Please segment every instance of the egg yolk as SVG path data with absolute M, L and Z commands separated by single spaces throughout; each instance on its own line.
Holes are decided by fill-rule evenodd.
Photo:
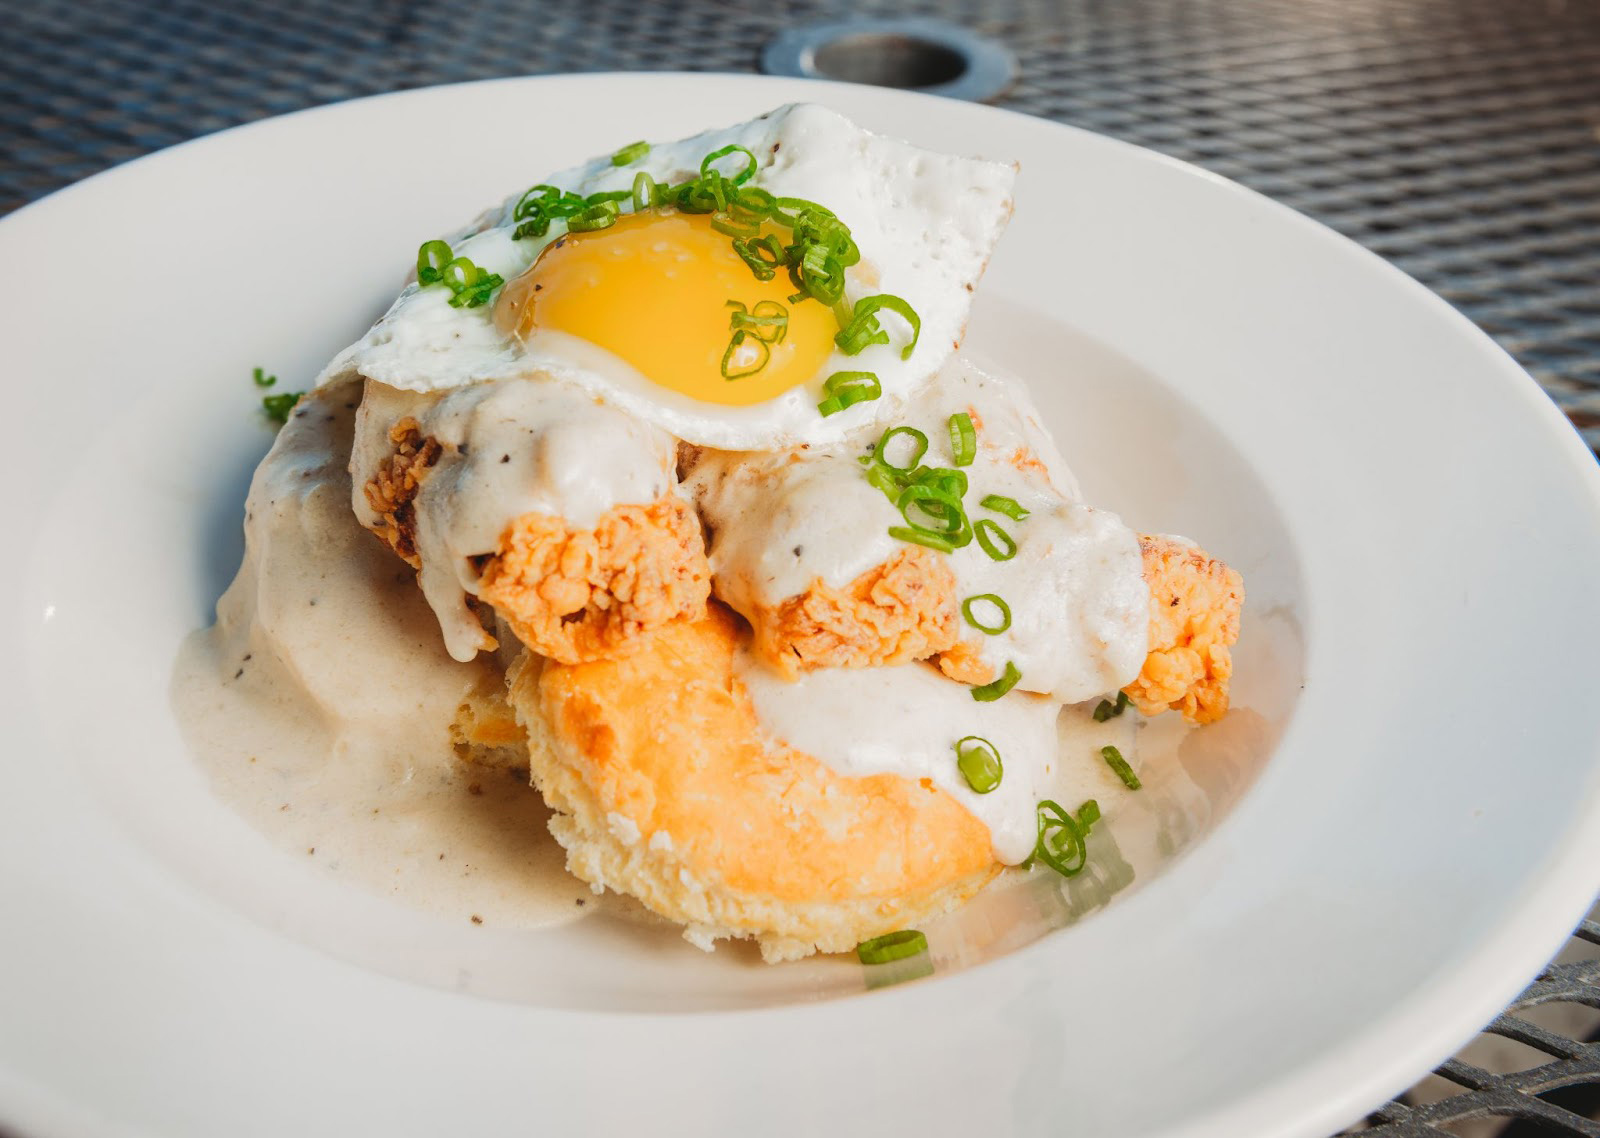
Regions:
M 831 309 L 814 299 L 789 302 L 794 286 L 785 270 L 762 282 L 732 248 L 732 238 L 712 228 L 710 215 L 646 212 L 623 216 L 607 229 L 566 235 L 549 245 L 526 272 L 505 286 L 497 302 L 496 319 L 503 330 L 524 339 L 546 328 L 575 336 L 609 351 L 659 386 L 715 405 L 746 406 L 764 402 L 815 377 L 832 352 L 836 323 Z M 766 364 L 754 373 L 730 379 L 723 376 L 723 359 L 733 338 L 731 301 L 739 301 L 749 313 L 766 300 L 781 305 L 789 317 L 782 341 L 770 344 Z M 736 349 L 729 370 L 738 371 L 759 359 L 759 346 L 747 340 Z

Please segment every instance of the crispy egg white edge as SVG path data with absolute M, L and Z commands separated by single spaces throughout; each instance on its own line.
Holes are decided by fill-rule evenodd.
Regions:
M 885 291 L 907 298 L 923 319 L 921 338 L 909 361 L 899 359 L 905 328 L 892 313 L 882 320 L 893 341 L 849 357 L 835 351 L 816 379 L 752 408 L 717 407 L 662 389 L 608 354 L 605 372 L 577 365 L 550 351 L 526 350 L 495 328 L 491 307 L 451 309 L 447 289 L 409 285 L 368 333 L 336 356 L 317 379 L 318 387 L 358 373 L 402 389 L 421 391 L 544 373 L 575 383 L 690 442 L 727 449 L 769 449 L 837 441 L 847 434 L 900 414 L 913 392 L 946 362 L 961 340 L 975 285 L 1010 215 L 1015 165 L 935 153 L 866 132 L 835 112 L 814 104 L 791 104 L 735 127 L 710 130 L 678 142 L 654 146 L 644 159 L 619 169 L 605 156 L 551 177 L 549 182 L 582 194 L 630 188 L 640 170 L 663 182 L 697 174 L 699 158 L 728 144 L 742 145 L 756 154 L 761 165 L 752 183 L 776 194 L 821 200 L 851 226 L 865 257 L 881 274 L 871 287 L 861 282 L 859 265 L 847 287 L 848 300 Z M 457 253 L 510 280 L 525 270 L 565 229 L 558 222 L 543 239 L 511 240 L 511 215 L 520 193 L 478 220 L 491 223 L 453 246 Z M 839 370 L 873 370 L 884 387 L 883 397 L 824 419 L 816 412 L 824 376 Z M 955 186 L 964 200 L 949 210 L 946 191 Z M 919 255 L 883 259 L 908 247 Z M 886 192 L 893 209 L 876 208 Z

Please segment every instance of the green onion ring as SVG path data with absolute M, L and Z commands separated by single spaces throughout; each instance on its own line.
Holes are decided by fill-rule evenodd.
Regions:
M 958 412 L 950 416 L 949 425 L 954 465 L 960 467 L 970 465 L 976 456 L 976 432 L 970 416 L 967 412 Z
M 928 440 L 926 435 L 919 430 L 908 426 L 896 426 L 886 430 L 880 439 L 875 449 L 875 461 L 894 472 L 907 475 L 911 473 L 928 449 Z M 916 448 L 904 466 L 898 466 L 886 460 L 887 449 L 892 439 L 904 435 L 914 440 Z
M 992 702 L 999 699 L 1010 691 L 1021 678 L 1021 673 L 1013 662 L 1008 661 L 1000 678 L 987 684 L 971 688 L 970 690 L 973 700 L 980 702 Z
M 902 298 L 889 294 L 880 294 L 857 300 L 853 311 L 852 323 L 870 318 L 876 321 L 876 313 L 886 309 L 895 313 L 905 320 L 911 329 L 911 338 L 901 351 L 902 359 L 909 359 L 920 337 L 920 318 L 912 307 Z
M 1102 699 L 1093 712 L 1093 721 L 1102 723 L 1119 716 L 1125 712 L 1131 701 L 1126 691 L 1119 691 L 1114 704 L 1111 700 Z
M 743 330 L 739 330 L 734 332 L 721 360 L 720 371 L 725 380 L 734 380 L 755 374 L 764 369 L 770 359 L 770 347 L 766 341 Z M 734 354 L 747 338 L 759 346 L 758 359 L 749 366 L 738 367 L 732 363 Z
M 918 466 L 910 475 L 907 481 L 936 486 L 962 499 L 968 491 L 968 478 L 964 471 L 952 468 Z
M 1086 831 L 1073 816 L 1053 800 L 1045 799 L 1037 804 L 1038 834 L 1034 851 L 1029 861 L 1040 860 L 1062 876 L 1071 877 L 1081 871 L 1087 862 Z
M 961 530 L 966 521 L 959 498 L 940 487 L 923 483 L 912 483 L 904 489 L 895 503 L 908 525 L 950 538 Z M 921 524 L 910 514 L 913 507 L 940 524 L 936 527 Z M 931 506 L 941 507 L 934 510 Z
M 986 518 L 977 521 L 974 526 L 975 536 L 979 545 L 990 558 L 996 561 L 1006 561 L 1012 559 L 1017 553 L 1017 545 L 1014 539 L 996 523 Z M 1004 553 L 995 543 L 996 536 L 1004 542 Z
M 888 529 L 889 536 L 898 540 L 923 546 L 940 552 L 951 553 L 957 548 L 956 543 L 946 538 L 934 533 L 913 528 L 909 526 L 893 526 Z
M 1107 764 L 1129 790 L 1139 790 L 1142 784 L 1138 776 L 1122 755 L 1117 747 L 1109 745 L 1101 748 L 1101 756 Z
M 740 186 L 754 175 L 758 166 L 756 157 L 749 149 L 738 145 L 729 145 L 707 155 L 702 161 L 700 168 L 702 179 L 714 174 L 721 177 L 720 173 L 713 168 L 713 164 L 719 159 L 734 154 L 742 154 L 747 160 L 747 164 L 740 172 L 727 179 L 735 186 Z
M 419 285 L 428 285 L 441 281 L 443 268 L 454 258 L 450 245 L 442 240 L 432 240 L 422 244 L 419 248 L 416 267 Z
M 1020 521 L 1029 516 L 1030 511 L 1023 507 L 1012 498 L 999 495 L 987 495 L 979 502 L 982 507 L 1002 514 L 1014 521 Z
M 572 215 L 568 221 L 568 231 L 575 233 L 595 231 L 611 227 L 617 222 L 620 212 L 616 200 L 606 200 L 587 206 L 581 211 Z
M 455 256 L 440 269 L 440 278 L 451 291 L 458 294 L 476 282 L 481 274 L 477 266 L 469 259 Z
M 1000 596 L 992 593 L 985 593 L 966 598 L 962 603 L 961 610 L 965 619 L 970 626 L 988 635 L 997 635 L 1008 630 L 1012 622 L 1012 615 L 1008 605 Z M 1001 623 L 991 626 L 981 623 L 973 614 L 972 607 L 974 603 L 979 601 L 991 603 L 1000 611 Z
M 989 740 L 976 736 L 967 736 L 956 742 L 957 765 L 969 787 L 978 794 L 988 794 L 1000 785 L 1003 777 L 1003 765 L 1000 752 Z
M 928 950 L 925 935 L 917 930 L 901 930 L 871 939 L 858 945 L 856 951 L 859 961 L 864 965 L 874 965 L 887 963 L 915 956 Z
M 848 371 L 831 374 L 823 384 L 827 398 L 818 404 L 819 411 L 825 418 L 858 403 L 874 400 L 882 395 L 881 385 L 876 375 L 870 372 Z
M 620 167 L 628 165 L 638 160 L 648 154 L 651 148 L 647 142 L 639 140 L 620 149 L 612 155 L 611 162 L 613 166 Z
M 641 212 L 655 205 L 655 196 L 659 185 L 650 174 L 644 171 L 639 171 L 635 176 L 631 193 L 632 204 L 634 212 Z

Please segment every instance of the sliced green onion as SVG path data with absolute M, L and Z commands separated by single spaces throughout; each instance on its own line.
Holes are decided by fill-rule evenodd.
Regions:
M 590 194 L 582 199 L 583 205 L 587 207 L 609 202 L 619 203 L 631 200 L 631 191 L 603 191 Z
M 1012 615 L 1008 605 L 1000 596 L 992 593 L 973 595 L 963 601 L 961 608 L 964 617 L 969 625 L 988 635 L 995 635 L 1005 632 L 1011 625 Z M 972 608 L 975 602 L 986 602 L 996 607 L 1000 614 L 1000 622 L 995 625 L 986 625 L 974 616 Z
M 620 167 L 628 165 L 638 160 L 650 152 L 650 145 L 642 140 L 625 146 L 612 155 L 611 161 L 613 166 Z
M 901 481 L 885 467 L 874 463 L 868 466 L 865 472 L 865 476 L 871 485 L 883 492 L 891 503 L 895 501 L 904 487 Z
M 419 284 L 424 286 L 439 282 L 442 278 L 443 270 L 452 259 L 453 255 L 450 245 L 442 240 L 432 240 L 422 244 L 419 248 L 416 267 Z
M 1003 767 L 999 750 L 989 741 L 981 737 L 967 736 L 956 742 L 957 765 L 969 787 L 977 793 L 984 794 L 991 792 L 1000 785 L 1003 775 Z
M 1096 800 L 1090 798 L 1082 804 L 1077 812 L 1076 819 L 1083 835 L 1087 838 L 1092 826 L 1101 819 L 1101 811 Z
M 774 214 L 776 200 L 771 193 L 758 187 L 742 186 L 736 191 L 731 203 L 739 211 L 753 218 L 766 219 Z
M 1020 505 L 1015 499 L 999 495 L 987 495 L 979 502 L 982 507 L 1002 514 L 1014 521 L 1020 521 L 1029 516 L 1030 511 Z
M 760 224 L 759 219 L 745 220 L 737 219 L 724 210 L 712 213 L 710 223 L 713 230 L 732 237 L 745 238 L 755 237 L 759 234 Z
M 999 699 L 1010 691 L 1021 678 L 1021 673 L 1013 662 L 1008 661 L 1000 678 L 987 684 L 971 688 L 970 691 L 973 699 L 980 702 L 991 702 Z
M 1060 874 L 1069 877 L 1081 872 L 1087 861 L 1087 827 L 1053 800 L 1045 799 L 1038 803 L 1037 812 L 1038 830 L 1035 849 L 1028 862 L 1041 861 Z
M 858 403 L 878 399 L 882 392 L 880 381 L 872 372 L 848 371 L 831 374 L 824 383 L 824 390 L 827 397 L 817 405 L 820 412 L 825 418 Z
M 926 938 L 922 932 L 915 930 L 902 930 L 871 939 L 858 945 L 856 951 L 859 961 L 865 965 L 874 965 L 892 962 L 917 955 L 927 950 Z
M 928 440 L 926 435 L 917 429 L 906 426 L 897 426 L 888 429 L 881 437 L 875 449 L 875 458 L 878 463 L 897 473 L 908 474 L 915 468 L 928 449 Z M 912 439 L 916 448 L 903 466 L 889 462 L 886 456 L 891 440 L 902 435 Z
M 733 186 L 741 186 L 755 174 L 758 164 L 755 155 L 746 147 L 735 145 L 729 145 L 707 155 L 702 161 L 700 168 L 702 179 L 714 174 L 721 176 L 719 172 L 713 169 L 713 165 L 718 159 L 735 154 L 742 154 L 748 162 L 743 169 L 727 179 Z
M 1137 790 L 1141 788 L 1141 781 L 1122 755 L 1117 747 L 1109 745 L 1101 748 L 1101 754 L 1106 763 L 1129 790 Z
M 1124 713 L 1130 704 L 1130 699 L 1126 691 L 1118 691 L 1115 703 L 1108 700 L 1101 700 L 1094 710 L 1093 715 L 1094 721 L 1103 723 Z
M 469 287 L 480 278 L 481 272 L 475 264 L 467 258 L 455 257 L 448 261 L 440 271 L 440 278 L 451 291 L 458 293 Z
M 273 376 L 266 376 L 263 368 L 257 367 L 253 369 L 253 381 L 256 386 L 263 388 L 269 388 L 277 382 L 277 377 Z
M 951 553 L 957 548 L 956 542 L 934 533 L 907 526 L 892 526 L 887 531 L 892 538 L 933 549 L 940 552 Z
M 720 367 L 722 376 L 727 380 L 734 380 L 758 373 L 766 366 L 770 358 L 770 347 L 767 341 L 746 331 L 738 330 L 733 333 L 729 344 L 722 357 Z M 734 362 L 735 354 L 747 340 L 757 346 L 754 359 L 745 365 Z
M 730 319 L 730 331 L 745 331 L 770 344 L 781 343 L 786 336 L 789 320 L 788 311 L 782 305 L 770 300 L 758 302 L 753 310 L 749 310 L 739 301 L 731 300 L 726 302 L 726 306 L 735 310 Z
M 949 425 L 954 464 L 959 467 L 970 465 L 976 456 L 976 432 L 970 416 L 967 412 L 958 412 L 950 416 Z
M 967 522 L 959 498 L 940 487 L 924 483 L 913 483 L 904 489 L 896 501 L 896 507 L 900 510 L 908 525 L 950 538 L 961 530 Z M 913 509 L 937 522 L 937 526 L 922 525 L 912 514 Z
M 581 211 L 574 214 L 568 219 L 568 231 L 575 233 L 595 231 L 611 227 L 619 219 L 620 211 L 617 200 L 602 200 L 585 206 Z
M 280 425 L 284 424 L 295 406 L 305 393 L 301 392 L 284 392 L 264 396 L 262 400 L 262 408 L 267 417 Z
M 990 558 L 997 561 L 1007 561 L 1015 556 L 1018 548 L 1014 539 L 996 523 L 986 518 L 977 521 L 974 525 L 975 536 L 979 545 Z
M 657 203 L 659 185 L 651 175 L 644 171 L 639 171 L 635 176 L 631 193 L 632 204 L 634 212 L 640 212 L 652 207 Z
M 774 279 L 776 268 L 784 263 L 785 254 L 782 246 L 775 236 L 769 234 L 765 237 L 739 238 L 733 241 L 734 252 L 750 267 L 756 278 L 764 281 Z
M 959 498 L 965 497 L 968 487 L 968 480 L 965 471 L 953 468 L 919 466 L 908 477 L 909 482 L 935 486 Z
M 844 345 L 862 340 L 864 328 L 876 335 L 881 326 L 876 314 L 880 311 L 887 310 L 894 312 L 907 322 L 911 330 L 911 336 L 901 353 L 902 359 L 909 359 L 920 337 L 920 318 L 912 307 L 901 298 L 890 294 L 880 294 L 858 300 L 855 304 L 850 322 L 836 337 L 836 343 L 843 350 L 847 350 Z M 888 342 L 886 336 L 882 339 L 868 339 L 863 342 Z
M 498 274 L 482 274 L 480 269 L 480 274 L 473 284 L 461 290 L 451 297 L 448 303 L 454 308 L 474 308 L 487 303 L 494 289 L 504 283 L 504 279 Z

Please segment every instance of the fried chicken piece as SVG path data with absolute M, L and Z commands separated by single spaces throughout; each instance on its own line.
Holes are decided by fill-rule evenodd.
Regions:
M 1150 590 L 1149 652 L 1137 678 L 1124 689 L 1141 712 L 1149 716 L 1171 708 L 1196 724 L 1211 723 L 1228 711 L 1228 690 L 1232 673 L 1231 646 L 1237 642 L 1244 587 L 1239 573 L 1195 546 L 1158 536 L 1140 535 L 1145 578 Z
M 806 591 L 773 608 L 759 608 L 751 614 L 756 652 L 791 679 L 804 670 L 828 667 L 859 667 L 902 664 L 921 659 L 954 645 L 959 634 L 955 576 L 937 553 L 919 546 L 908 546 L 885 563 L 872 568 L 841 588 L 828 587 L 819 577 Z
M 561 518 L 529 513 L 514 520 L 500 540 L 499 551 L 483 565 L 478 597 L 491 604 L 526 646 L 567 665 L 632 651 L 648 633 L 677 619 L 693 620 L 704 614 L 711 581 L 700 526 L 688 504 L 670 493 L 645 506 L 623 505 L 608 511 L 593 530 L 573 530 Z
M 563 662 L 574 663 L 629 651 L 637 639 L 670 620 L 696 618 L 704 613 L 710 578 L 700 526 L 688 504 L 670 493 L 646 505 L 618 505 L 601 517 L 594 529 L 573 529 L 560 517 L 531 513 L 510 521 L 494 552 L 481 563 L 478 595 L 467 603 L 491 605 L 528 648 Z M 416 544 L 415 498 L 443 451 L 437 440 L 421 435 L 416 419 L 403 418 L 388 432 L 395 449 L 363 488 L 367 502 L 380 521 L 371 529 L 414 569 L 422 567 Z M 496 643 L 486 630 L 481 648 L 492 649 Z
M 568 870 L 595 887 L 629 894 L 658 914 L 686 926 L 685 938 L 708 950 L 718 938 L 754 938 L 769 961 L 851 949 L 862 940 L 917 923 L 972 896 L 998 872 L 988 829 L 954 798 L 929 784 L 893 775 L 843 777 L 811 755 L 767 742 L 735 668 L 735 650 L 744 632 L 731 613 L 714 603 L 703 620 L 669 623 L 631 656 L 571 666 L 527 657 L 512 669 L 510 701 L 528 734 L 531 775 L 553 811 L 550 830 L 568 852 Z
M 1189 721 L 1203 725 L 1221 718 L 1228 710 L 1228 688 L 1232 673 L 1231 646 L 1237 641 L 1243 596 L 1243 581 L 1237 572 L 1195 546 L 1156 536 L 1140 535 L 1144 579 L 1150 591 L 1150 616 L 1147 654 L 1138 677 L 1123 688 L 1143 714 L 1154 715 L 1170 709 L 1180 711 Z M 962 641 L 937 655 L 938 666 L 949 678 L 976 686 L 997 678 L 972 641 Z
M 393 454 L 382 462 L 374 476 L 363 488 L 367 502 L 380 521 L 372 530 L 403 559 L 415 569 L 421 567 L 415 544 L 416 528 L 414 502 L 429 469 L 437 462 L 443 449 L 435 439 L 422 437 L 418 422 L 409 416 L 399 421 L 390 429 L 388 436 L 395 449 Z

